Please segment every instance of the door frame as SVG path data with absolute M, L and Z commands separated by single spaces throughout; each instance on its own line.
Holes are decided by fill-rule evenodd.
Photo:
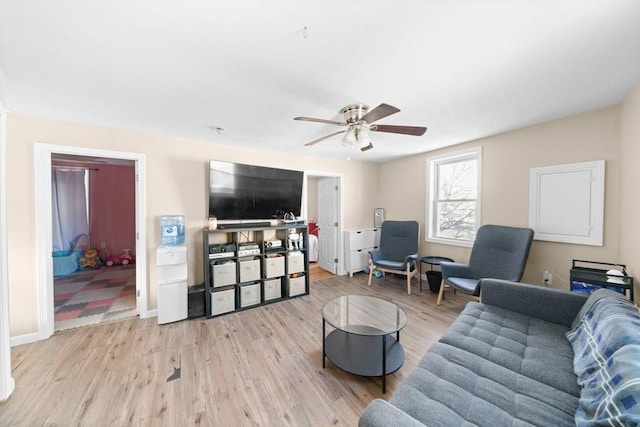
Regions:
M 136 178 L 135 187 L 136 266 L 136 303 L 140 319 L 151 317 L 147 307 L 147 268 L 146 223 L 145 155 L 140 153 L 124 152 L 73 146 L 56 145 L 40 143 L 34 143 L 35 197 L 36 227 L 36 248 L 38 264 L 37 278 L 38 300 L 37 320 L 38 326 L 38 339 L 43 340 L 53 335 L 55 326 L 54 314 L 53 261 L 51 255 L 52 239 L 51 154 L 63 154 L 110 158 L 134 161 Z
M 9 316 L 9 305 L 8 301 L 9 297 L 8 286 L 8 259 L 6 205 L 6 118 L 7 112 L 0 98 L 0 403 L 9 398 L 15 388 L 15 381 L 12 376 L 11 363 Z
M 318 179 L 329 178 L 336 178 L 338 183 L 338 190 L 336 207 L 337 211 L 338 224 L 336 244 L 337 253 L 335 254 L 338 260 L 336 268 L 337 274 L 341 276 L 346 274 L 344 258 L 343 227 L 344 220 L 343 209 L 343 176 L 341 173 L 318 171 L 305 171 L 304 203 L 305 215 L 303 216 L 307 217 L 307 180 L 310 178 Z

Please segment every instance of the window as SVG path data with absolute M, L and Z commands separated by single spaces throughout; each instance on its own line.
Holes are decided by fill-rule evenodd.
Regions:
M 427 158 L 427 198 L 428 202 L 427 211 L 427 241 L 458 245 L 471 246 L 474 240 L 476 230 L 480 224 L 481 154 L 481 147 L 436 157 Z

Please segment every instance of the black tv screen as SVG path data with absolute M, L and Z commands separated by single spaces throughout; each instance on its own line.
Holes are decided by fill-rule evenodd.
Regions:
M 209 217 L 215 217 L 219 220 L 267 220 L 283 218 L 285 214 L 292 213 L 297 217 L 301 215 L 301 208 L 304 173 L 300 171 L 289 170 L 211 160 L 210 165 L 209 188 Z

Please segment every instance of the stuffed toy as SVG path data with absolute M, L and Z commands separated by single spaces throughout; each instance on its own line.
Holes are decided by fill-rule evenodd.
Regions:
M 78 265 L 79 263 L 80 268 L 84 269 L 93 268 L 99 268 L 100 260 L 97 249 L 89 247 L 90 248 L 85 249 L 83 256 L 78 260 Z

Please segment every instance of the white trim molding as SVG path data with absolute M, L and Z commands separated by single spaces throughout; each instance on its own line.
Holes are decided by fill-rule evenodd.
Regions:
M 38 320 L 38 339 L 45 339 L 51 336 L 54 331 L 53 264 L 51 256 L 52 240 L 52 217 L 51 180 L 51 160 L 52 154 L 64 154 L 130 160 L 135 161 L 136 175 L 135 189 L 136 259 L 136 283 L 137 307 L 140 318 L 151 317 L 147 309 L 148 305 L 146 224 L 145 155 L 140 153 L 123 152 L 72 146 L 55 145 L 40 143 L 34 143 L 36 231 L 36 247 L 38 263 Z
M 599 246 L 603 246 L 604 222 L 605 168 L 605 160 L 532 168 L 530 174 L 529 225 L 534 231 L 534 239 L 547 241 Z
M 475 236 L 475 231 L 481 226 L 482 186 L 482 146 L 471 148 L 426 158 L 426 204 L 425 211 L 426 215 L 425 222 L 425 241 L 428 242 L 467 247 L 472 247 Z M 476 191 L 474 213 L 474 229 L 471 238 L 458 238 L 439 235 L 438 230 L 438 225 L 439 213 L 437 212 L 438 206 L 438 201 L 433 198 L 438 196 L 439 167 L 447 165 L 471 160 L 475 160 L 477 165 L 475 180 Z
M 8 291 L 8 270 L 6 204 L 6 112 L 0 99 L 0 402 L 9 398 L 15 388 L 15 382 L 11 374 L 11 358 L 10 341 Z

